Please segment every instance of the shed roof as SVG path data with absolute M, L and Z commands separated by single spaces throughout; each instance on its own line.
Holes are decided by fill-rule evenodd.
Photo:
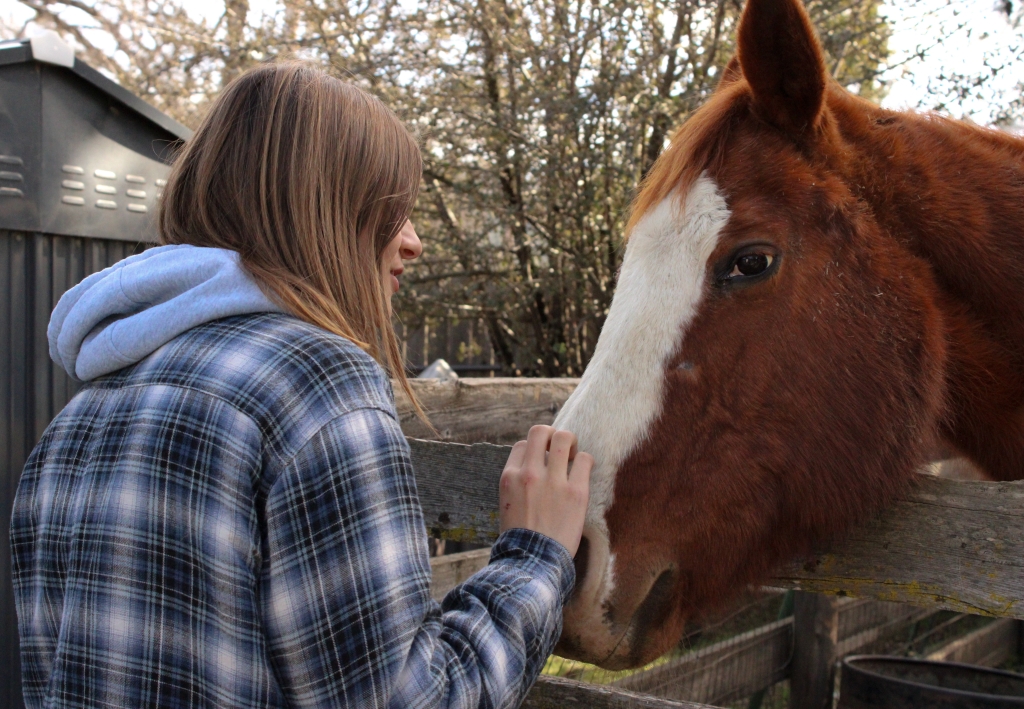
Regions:
M 140 98 L 79 59 L 75 58 L 71 67 L 66 67 L 79 77 L 124 105 L 167 131 L 184 140 L 191 137 L 192 131 L 169 116 L 144 101 Z M 0 66 L 11 64 L 39 61 L 46 63 L 55 63 L 44 58 L 34 56 L 31 40 L 0 41 Z
M 26 41 L 0 42 L 0 229 L 137 242 L 157 242 L 156 215 L 175 149 L 192 134 L 188 129 L 74 57 L 74 50 L 50 31 Z

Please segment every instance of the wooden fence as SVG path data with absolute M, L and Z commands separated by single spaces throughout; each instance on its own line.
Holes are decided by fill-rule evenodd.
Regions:
M 865 599 L 833 598 L 836 609 L 835 637 L 831 647 L 816 647 L 814 629 L 796 628 L 821 622 L 820 608 L 797 605 L 796 614 L 690 652 L 647 669 L 608 682 L 609 687 L 631 693 L 609 691 L 586 684 L 543 677 L 527 706 L 559 706 L 550 693 L 557 687 L 557 698 L 574 692 L 580 707 L 597 700 L 596 706 L 636 706 L 636 694 L 645 695 L 643 707 L 701 706 L 685 702 L 728 703 L 766 689 L 788 678 L 794 691 L 819 695 L 832 693 L 832 660 L 858 652 L 888 638 L 906 639 L 907 631 L 937 615 L 939 610 Z M 1024 644 L 1023 622 L 1002 617 L 988 625 L 946 643 L 926 656 L 931 659 L 966 663 L 994 667 L 1011 658 Z M 434 598 L 440 600 L 446 592 L 487 564 L 489 548 L 432 558 Z M 801 593 L 797 598 L 803 600 L 830 602 L 829 597 Z M 807 705 L 820 706 L 820 695 L 794 699 Z M 812 643 L 796 643 L 797 637 L 810 638 Z
M 789 677 L 795 652 L 794 627 L 806 615 L 798 613 L 796 617 L 786 618 L 687 654 L 648 670 L 628 676 L 616 682 L 616 686 L 670 698 L 687 699 L 715 704 L 731 702 L 766 688 Z M 930 611 L 899 604 L 876 602 L 864 599 L 843 599 L 838 605 L 837 655 L 843 655 L 858 651 L 894 629 L 924 617 Z M 817 656 L 821 653 L 809 652 L 808 656 Z
M 839 541 L 780 570 L 772 585 L 817 593 L 905 603 L 921 607 L 1011 618 L 1024 618 L 1024 483 L 960 482 L 922 475 L 913 491 Z M 576 380 L 524 380 L 495 378 L 448 383 L 416 382 L 417 390 L 444 441 L 409 438 L 426 522 L 432 535 L 453 540 L 489 542 L 498 535 L 497 501 L 498 481 L 510 447 L 488 443 L 463 444 L 451 441 L 487 440 L 509 442 L 522 438 L 532 423 L 550 422 L 576 384 Z M 599 688 L 552 678 L 541 678 L 526 707 L 569 706 L 622 707 L 693 707 L 698 705 L 636 695 L 619 688 Z M 422 436 L 430 432 L 410 416 L 408 407 L 400 403 L 400 412 L 407 435 Z M 770 633 L 784 634 L 784 623 Z

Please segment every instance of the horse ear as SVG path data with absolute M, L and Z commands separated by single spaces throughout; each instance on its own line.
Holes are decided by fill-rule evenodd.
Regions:
M 725 68 L 719 81 L 718 87 L 722 87 L 733 83 L 738 80 L 743 76 L 738 55 L 734 55 L 730 60 Z
M 788 132 L 801 133 L 814 125 L 821 112 L 827 79 L 823 53 L 801 0 L 747 0 L 738 31 L 738 56 L 742 71 L 753 92 L 755 109 L 765 120 Z

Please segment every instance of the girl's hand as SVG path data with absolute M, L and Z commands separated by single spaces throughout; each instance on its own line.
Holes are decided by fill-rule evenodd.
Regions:
M 519 441 L 514 445 L 501 477 L 499 494 L 501 531 L 513 528 L 526 528 L 548 536 L 561 544 L 574 556 L 579 546 L 589 497 L 589 479 L 594 460 L 588 453 L 577 453 L 577 442 L 575 434 L 539 424 L 531 428 L 526 441 Z

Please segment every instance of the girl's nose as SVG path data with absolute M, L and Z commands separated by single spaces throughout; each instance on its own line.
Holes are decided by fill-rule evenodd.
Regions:
M 401 239 L 400 255 L 403 260 L 411 260 L 419 257 L 422 253 L 422 245 L 418 236 L 411 222 L 407 220 L 401 231 Z

